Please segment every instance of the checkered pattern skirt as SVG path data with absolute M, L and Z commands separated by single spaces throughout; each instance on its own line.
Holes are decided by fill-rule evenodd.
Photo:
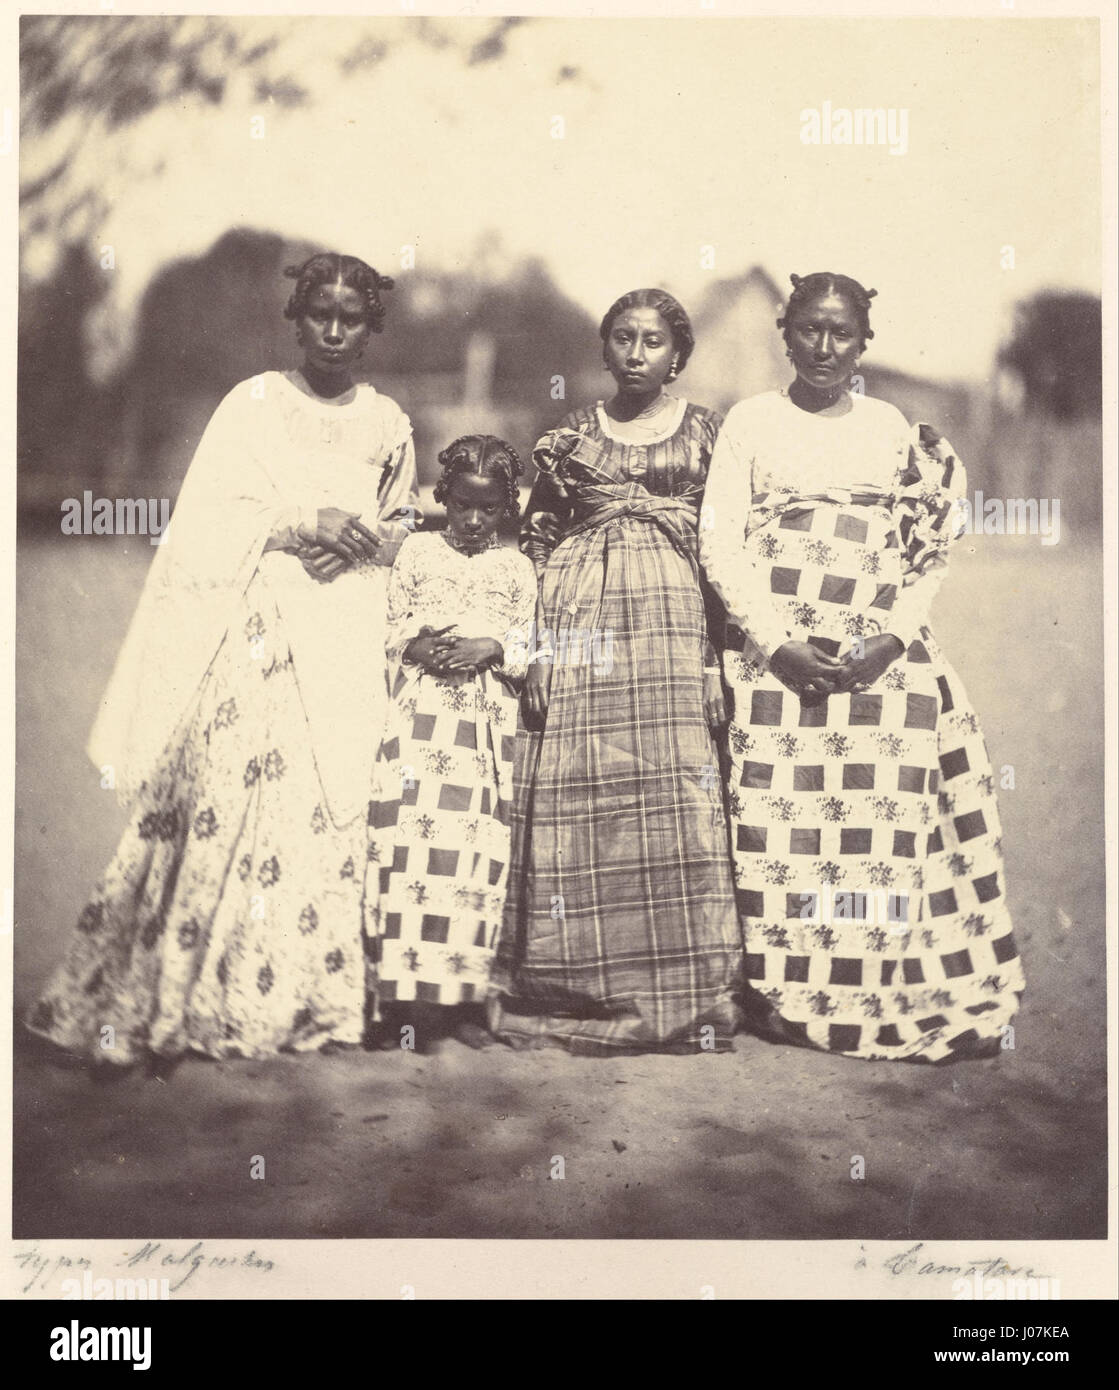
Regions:
M 518 746 L 510 891 L 494 974 L 506 993 L 495 1005 L 492 1027 L 513 1042 L 557 1044 L 577 1053 L 726 1050 L 737 1022 L 731 993 L 741 974 L 741 948 L 717 758 L 704 717 L 702 697 L 705 614 L 694 566 L 652 518 L 620 517 L 568 537 L 555 551 L 541 579 L 541 613 L 557 644 L 545 730 L 524 735 Z M 597 664 L 565 637 L 572 629 L 601 635 Z
M 372 991 L 376 1003 L 411 1000 L 453 1005 L 485 1000 L 495 936 L 501 919 L 508 870 L 513 762 L 518 706 L 514 690 L 491 672 L 442 680 L 405 665 L 402 671 L 387 732 L 378 760 L 371 803 L 366 884 L 366 923 Z
M 804 1044 L 864 1058 L 943 1058 L 1004 1038 L 1024 984 L 1006 903 L 1000 826 L 992 771 L 979 724 L 961 684 L 927 628 L 867 692 L 802 699 L 774 678 L 749 639 L 733 628 L 725 665 L 736 708 L 729 731 L 731 815 L 738 903 L 745 932 L 749 1011 L 762 1029 Z M 896 532 L 886 507 L 827 503 L 786 508 L 747 538 L 774 605 L 796 640 L 810 641 L 832 656 L 847 651 L 875 617 L 888 632 L 889 613 L 903 574 Z

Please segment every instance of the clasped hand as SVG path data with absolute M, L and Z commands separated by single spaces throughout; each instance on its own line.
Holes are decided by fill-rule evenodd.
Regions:
M 319 508 L 315 532 L 301 526 L 299 533 L 301 544 L 296 553 L 307 573 L 319 582 L 329 582 L 351 566 L 365 562 L 377 562 L 382 540 L 362 522 L 357 515 L 339 508 Z
M 469 638 L 451 634 L 450 627 L 435 631 L 424 629 L 419 636 L 410 641 L 404 651 L 405 659 L 421 667 L 429 674 L 442 677 L 465 673 L 472 674 L 483 667 L 501 663 L 504 658 L 504 649 L 500 642 L 489 637 Z
M 864 690 L 873 685 L 890 665 L 903 654 L 905 649 L 900 639 L 891 634 L 876 634 L 862 642 L 862 655 L 849 654 L 842 658 L 829 656 L 808 642 L 792 641 L 784 644 L 770 657 L 770 669 L 783 683 L 800 696 L 824 698 L 830 695 Z

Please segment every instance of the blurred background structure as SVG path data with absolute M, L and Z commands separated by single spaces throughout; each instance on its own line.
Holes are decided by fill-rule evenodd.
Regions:
M 371 379 L 413 416 L 422 481 L 431 484 L 437 449 L 467 428 L 505 434 L 522 452 L 566 410 L 604 391 L 596 323 L 615 295 L 640 283 L 661 283 L 684 298 L 699 344 L 680 389 L 717 409 L 789 379 L 776 319 L 788 270 L 815 270 L 821 253 L 880 289 L 865 388 L 945 432 L 988 497 L 1061 497 L 1063 528 L 1099 528 L 1100 305 L 1091 281 L 1096 233 L 1087 223 L 1033 243 L 1086 154 L 1067 138 L 1061 175 L 1000 187 L 997 156 L 970 166 L 964 145 L 932 185 L 918 148 L 896 161 L 885 151 L 859 151 L 875 180 L 856 194 L 868 220 L 804 214 L 849 179 L 853 150 L 811 151 L 781 138 L 783 101 L 792 121 L 814 90 L 813 62 L 847 51 L 880 103 L 892 96 L 861 22 L 837 23 L 817 38 L 757 20 L 736 27 L 739 48 L 774 76 L 760 99 L 737 88 L 712 132 L 711 108 L 740 53 L 711 26 L 523 20 L 24 17 L 22 31 L 19 497 L 24 522 L 54 525 L 63 499 L 90 488 L 97 495 L 173 497 L 213 405 L 239 379 L 297 363 L 282 267 L 325 245 L 362 255 L 397 280 L 384 333 L 367 354 Z M 946 52 L 935 41 L 920 60 L 926 106 L 910 114 L 915 147 L 946 79 L 994 82 L 1000 68 L 1034 62 L 1009 31 L 961 72 L 965 40 L 958 25 Z M 618 81 L 631 60 L 653 85 L 679 69 L 690 48 L 704 80 L 688 82 L 698 126 L 687 124 L 687 92 L 634 129 Z M 1021 107 L 987 138 L 1044 155 L 1022 122 L 1052 125 L 1046 95 L 1032 119 Z M 1077 73 L 1091 49 L 1085 33 L 1066 23 L 1044 52 Z M 989 247 L 986 224 L 968 225 L 969 180 L 1008 208 Z M 1067 137 L 1092 107 L 1082 100 L 1061 111 Z M 911 200 L 900 248 L 895 224 L 899 187 Z M 767 202 L 767 175 L 778 170 L 787 195 Z M 742 143 L 717 132 L 728 119 L 753 135 Z M 666 185 L 649 184 L 644 161 L 654 153 Z M 781 73 L 788 53 L 796 53 L 799 86 Z

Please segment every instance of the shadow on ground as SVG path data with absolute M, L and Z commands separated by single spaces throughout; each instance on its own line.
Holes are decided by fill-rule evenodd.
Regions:
M 980 711 L 996 772 L 1015 784 L 1001 793 L 1012 907 L 1029 985 L 1013 1048 L 995 1059 L 940 1067 L 865 1063 L 739 1038 L 734 1054 L 577 1060 L 560 1053 L 473 1052 L 449 1042 L 438 1055 L 344 1053 L 222 1063 L 188 1060 L 163 1081 L 130 1074 L 108 1084 L 56 1065 L 20 1038 L 15 1069 L 14 1235 L 19 1238 L 297 1237 L 1103 1238 L 1106 1224 L 1106 1094 L 1102 712 L 1098 552 L 1008 538 L 973 538 L 987 547 L 964 548 L 939 604 L 936 628 Z M 93 539 L 22 544 L 19 577 L 16 881 L 17 1009 L 32 1000 L 122 828 L 120 819 L 81 748 L 149 556 L 122 557 Z M 264 1158 L 264 1179 L 250 1177 L 256 1155 Z M 866 1177 L 851 1178 L 857 1156 Z

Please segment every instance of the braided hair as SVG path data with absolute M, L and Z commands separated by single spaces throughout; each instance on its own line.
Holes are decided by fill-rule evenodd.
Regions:
M 670 380 L 682 372 L 694 349 L 695 341 L 689 317 L 681 304 L 669 292 L 656 288 L 643 288 L 626 293 L 613 303 L 602 320 L 599 330 L 599 336 L 605 344 L 617 317 L 628 310 L 635 308 L 651 308 L 658 312 L 669 326 L 676 358 L 676 364 Z
M 493 435 L 466 435 L 456 439 L 438 455 L 441 474 L 434 488 L 434 500 L 439 505 L 444 505 L 455 478 L 464 474 L 500 479 L 504 483 L 506 515 L 512 518 L 520 516 L 519 495 L 516 479 L 524 472 L 524 467 L 515 449 L 505 441 Z
M 776 320 L 776 326 L 783 331 L 785 342 L 789 345 L 793 322 L 799 308 L 813 299 L 831 294 L 846 298 L 852 306 L 859 323 L 863 347 L 874 335 L 869 322 L 870 303 L 877 293 L 875 289 L 865 289 L 858 281 L 846 276 L 829 272 L 817 272 L 804 277 L 792 274 L 790 280 L 794 288 L 787 301 L 784 315 Z
M 310 296 L 320 285 L 339 283 L 358 292 L 363 299 L 367 324 L 373 333 L 382 332 L 385 307 L 380 297 L 381 291 L 392 289 L 394 282 L 390 277 L 380 275 L 377 271 L 359 258 L 332 252 L 323 252 L 311 256 L 300 265 L 285 267 L 284 276 L 295 279 L 296 283 L 284 312 L 286 318 L 293 320 L 304 317 Z

